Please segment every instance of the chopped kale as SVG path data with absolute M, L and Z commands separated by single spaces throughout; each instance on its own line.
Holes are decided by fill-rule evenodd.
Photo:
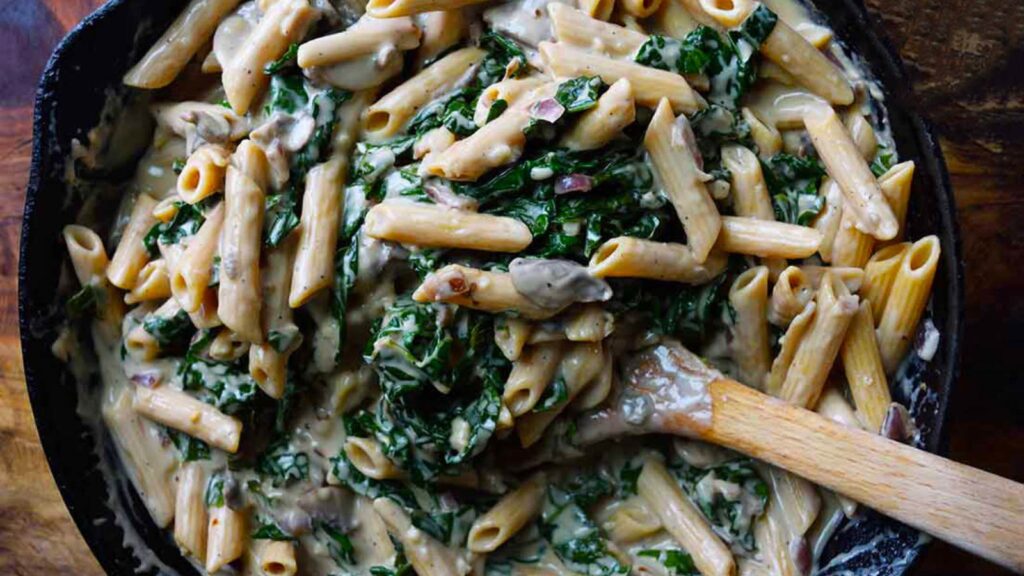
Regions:
M 545 412 L 561 406 L 568 401 L 568 392 L 565 380 L 562 376 L 558 376 L 554 381 L 550 383 L 537 403 L 531 412 Z
M 637 556 L 642 557 L 652 558 L 664 567 L 669 575 L 674 576 L 699 576 L 700 572 L 696 567 L 692 557 L 686 552 L 680 549 L 672 548 L 666 549 L 645 549 L 637 552 Z
M 569 113 L 577 113 L 585 111 L 596 106 L 599 97 L 605 86 L 600 77 L 588 77 L 582 76 L 567 81 L 560 84 L 556 91 L 555 98 L 565 109 Z
M 251 538 L 255 540 L 290 541 L 296 540 L 296 538 L 286 533 L 271 519 L 258 519 L 256 530 L 251 533 Z
M 306 90 L 306 84 L 302 74 L 297 72 L 288 74 L 274 74 L 271 79 L 265 112 L 268 116 L 277 111 L 288 113 L 294 113 L 306 106 L 309 101 L 309 96 Z
M 152 336 L 163 349 L 170 348 L 183 343 L 195 331 L 188 313 L 180 309 L 174 316 L 166 317 L 151 314 L 146 317 L 142 324 L 144 330 Z
M 897 163 L 897 159 L 895 151 L 883 145 L 879 145 L 876 155 L 870 167 L 873 174 L 878 178 L 883 175 Z
M 680 458 L 671 463 L 670 469 L 686 492 L 711 523 L 716 533 L 728 543 L 753 552 L 756 548 L 753 532 L 754 522 L 764 511 L 769 495 L 768 487 L 755 470 L 750 458 L 741 458 L 708 468 L 692 466 Z M 738 489 L 723 490 L 717 487 L 721 483 L 727 483 Z
M 269 478 L 274 486 L 282 486 L 294 481 L 308 478 L 309 472 L 309 458 L 307 454 L 293 449 L 286 438 L 281 438 L 266 449 L 257 461 L 255 469 L 259 473 Z
M 334 525 L 328 522 L 318 521 L 314 523 L 314 537 L 326 546 L 331 557 L 339 567 L 351 567 L 355 564 L 354 547 L 350 539 L 344 532 Z
M 779 153 L 762 163 L 762 170 L 768 190 L 771 195 L 776 218 L 779 221 L 803 225 L 808 225 L 822 209 L 825 200 L 817 193 L 826 172 L 819 160 L 813 157 L 801 157 L 783 153 Z
M 82 319 L 95 313 L 97 309 L 97 305 L 101 294 L 99 290 L 90 284 L 82 287 L 81 289 L 69 298 L 65 304 L 66 313 L 69 319 L 74 320 Z
M 179 201 L 174 203 L 178 211 L 169 222 L 160 222 L 151 227 L 143 239 L 143 243 L 151 257 L 159 256 L 159 244 L 172 245 L 179 243 L 183 238 L 193 235 L 197 232 L 205 221 L 203 209 L 207 202 L 202 202 L 194 205 Z
M 210 457 L 210 448 L 206 443 L 189 435 L 167 427 L 166 431 L 168 436 L 178 451 L 182 461 L 187 462 L 203 460 L 208 460 Z
M 295 65 L 299 47 L 299 43 L 291 43 L 283 55 L 277 59 L 267 64 L 264 68 L 264 73 L 267 75 L 272 75 L 276 74 L 285 68 L 290 67 Z

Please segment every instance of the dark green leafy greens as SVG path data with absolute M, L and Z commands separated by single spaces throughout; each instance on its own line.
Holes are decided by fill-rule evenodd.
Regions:
M 188 349 L 185 355 L 178 364 L 177 373 L 185 390 L 195 392 L 200 399 L 227 413 L 235 413 L 250 405 L 255 397 L 258 386 L 249 374 L 245 361 L 229 362 L 216 361 L 205 356 L 205 350 L 214 337 L 212 332 L 201 333 Z
M 883 145 L 879 145 L 876 155 L 870 167 L 873 174 L 877 178 L 883 175 L 897 163 L 897 157 L 895 151 Z
M 549 486 L 542 510 L 540 525 L 541 532 L 559 558 L 573 572 L 590 576 L 605 576 L 629 573 L 631 567 L 622 563 L 610 552 L 608 545 L 594 521 L 590 519 L 585 510 L 598 499 L 612 491 L 611 484 L 603 479 L 592 477 L 574 481 L 566 488 L 555 485 Z
M 272 75 L 276 74 L 287 67 L 295 65 L 299 47 L 299 43 L 292 43 L 281 57 L 267 64 L 264 68 L 264 73 L 268 75 Z
M 102 293 L 96 288 L 90 284 L 83 287 L 66 301 L 65 306 L 65 310 L 69 319 L 74 320 L 82 319 L 95 313 Z
M 752 551 L 756 549 L 753 532 L 754 521 L 763 513 L 769 496 L 768 487 L 754 469 L 752 461 L 748 458 L 740 458 L 708 468 L 702 468 L 691 465 L 681 459 L 672 461 L 670 469 L 686 492 L 711 523 L 714 530 L 728 543 Z M 740 489 L 734 491 L 717 489 L 715 483 L 729 483 Z
M 164 350 L 181 344 L 189 338 L 194 331 L 194 328 L 188 313 L 180 309 L 174 316 L 167 317 L 154 314 L 147 315 L 142 324 L 144 330 L 152 336 Z
M 674 548 L 666 549 L 645 549 L 637 552 L 637 556 L 644 558 L 651 558 L 662 565 L 671 576 L 699 576 L 700 572 L 696 567 L 691 556 L 683 550 Z
M 795 224 L 808 225 L 820 212 L 825 201 L 818 193 L 821 182 L 827 173 L 818 159 L 810 156 L 803 157 L 780 153 L 762 162 L 762 170 L 768 190 L 772 198 L 776 220 Z
M 210 448 L 206 443 L 189 435 L 167 427 L 166 431 L 168 436 L 178 451 L 182 461 L 187 462 L 203 460 L 208 460 L 210 457 Z
M 143 240 L 144 245 L 152 258 L 160 254 L 158 245 L 173 245 L 178 243 L 184 238 L 195 234 L 205 221 L 203 210 L 208 202 L 201 202 L 194 205 L 179 201 L 174 203 L 177 211 L 170 221 L 157 223 L 148 231 Z

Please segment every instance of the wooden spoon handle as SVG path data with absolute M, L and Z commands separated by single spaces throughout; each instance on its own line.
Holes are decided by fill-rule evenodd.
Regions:
M 1024 572 L 1024 485 L 861 430 L 841 425 L 802 408 L 790 405 L 734 381 L 723 379 L 712 383 L 710 387 L 713 403 L 712 426 L 701 435 L 705 439 L 766 461 L 833 490 L 943 540 L 1018 572 Z

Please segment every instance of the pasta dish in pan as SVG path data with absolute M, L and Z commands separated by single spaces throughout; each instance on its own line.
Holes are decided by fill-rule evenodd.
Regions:
M 193 0 L 123 79 L 155 128 L 132 180 L 115 186 L 118 207 L 91 200 L 110 226 L 84 218 L 63 230 L 78 288 L 67 302 L 68 328 L 53 348 L 62 359 L 87 341 L 99 363 L 102 417 L 125 470 L 156 525 L 167 528 L 184 555 L 209 574 L 509 575 L 520 574 L 788 575 L 809 573 L 836 524 L 858 505 L 780 469 L 695 439 L 654 434 L 591 445 L 580 423 L 614 404 L 626 426 L 652 418 L 648 401 L 627 391 L 629 382 L 656 388 L 697 357 L 743 384 L 851 426 L 905 441 L 914 429 L 906 408 L 892 401 L 889 384 L 922 324 L 939 256 L 937 237 L 908 238 L 905 223 L 915 165 L 897 160 L 881 93 L 827 29 L 791 0 L 518 0 L 502 3 L 480 0 Z M 672 400 L 675 413 L 699 424 L 714 416 L 697 388 Z M 73 170 L 89 166 L 89 150 L 79 145 Z

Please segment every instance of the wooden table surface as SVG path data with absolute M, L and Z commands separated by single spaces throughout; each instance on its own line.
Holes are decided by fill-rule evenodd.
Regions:
M 967 281 L 967 322 L 962 374 L 954 393 L 949 423 L 951 458 L 1024 482 L 1024 290 L 1024 276 L 1017 267 L 1024 263 L 1024 74 L 1024 2 L 908 0 L 897 3 L 867 0 L 872 13 L 904 57 L 914 76 L 915 100 L 939 129 L 952 174 L 962 231 Z M 17 324 L 17 266 L 23 202 L 31 151 L 33 90 L 55 42 L 102 0 L 0 0 L 0 521 L 0 574 L 34 576 L 72 573 L 84 576 L 102 573 L 68 515 L 51 476 L 39 442 L 24 385 Z M 920 575 L 1005 574 L 999 568 L 938 542 L 930 547 L 915 573 Z

